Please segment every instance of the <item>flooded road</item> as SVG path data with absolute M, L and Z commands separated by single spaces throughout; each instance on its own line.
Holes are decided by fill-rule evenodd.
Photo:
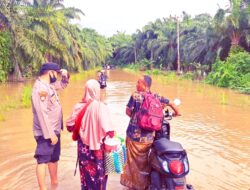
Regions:
M 175 118 L 171 121 L 171 134 L 172 140 L 180 142 L 187 151 L 190 164 L 190 172 L 187 177 L 188 183 L 192 184 L 196 190 L 250 190 L 250 96 L 236 93 L 229 90 L 208 86 L 204 84 L 199 84 L 189 81 L 167 82 L 161 81 L 157 77 L 153 77 L 152 91 L 157 92 L 170 99 L 180 98 L 182 102 L 180 109 L 183 116 Z M 33 157 L 35 147 L 35 143 L 32 132 L 32 115 L 31 108 L 26 109 L 10 109 L 5 116 L 5 121 L 0 121 L 0 190 L 29 190 L 38 189 L 35 172 L 36 161 Z M 124 135 L 129 119 L 125 114 L 125 108 L 130 95 L 134 91 L 138 76 L 120 71 L 110 71 L 105 101 L 114 116 L 114 122 L 120 135 Z M 62 134 L 62 152 L 61 159 L 59 163 L 59 183 L 58 190 L 71 190 L 80 189 L 79 172 L 73 177 L 75 167 L 76 157 L 76 143 L 71 140 L 71 134 L 64 130 Z M 83 95 L 85 80 L 72 80 L 67 88 L 59 93 L 64 113 L 64 121 L 67 118 L 76 102 L 80 101 Z M 9 84 L 0 85 L 0 99 L 2 105 L 7 97 L 18 97 L 24 84 L 7 83 Z M 119 183 L 119 175 L 113 175 L 109 177 L 108 190 L 124 189 Z M 49 184 L 49 177 L 46 182 Z

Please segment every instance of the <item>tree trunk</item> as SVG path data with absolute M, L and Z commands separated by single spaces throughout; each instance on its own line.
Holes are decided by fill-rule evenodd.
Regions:
M 15 56 L 13 56 L 13 60 L 12 58 L 14 69 L 13 76 L 12 80 L 15 81 L 22 82 L 24 81 L 24 77 L 23 79 L 22 75 L 19 64 L 18 65 L 18 61 L 17 61 Z M 13 51 L 12 53 L 14 53 Z
M 240 35 L 236 32 L 233 32 L 231 36 L 230 35 L 231 41 L 231 46 L 238 46 L 239 44 L 240 39 Z
M 151 50 L 150 53 L 150 60 L 152 63 L 154 59 L 153 54 L 154 56 L 153 51 L 153 50 Z
M 12 41 L 13 39 L 12 46 L 12 52 L 11 50 L 12 56 L 12 60 L 14 69 L 12 77 L 12 79 L 10 80 L 15 81 L 22 82 L 24 81 L 24 77 L 23 79 L 21 71 L 20 66 L 16 58 L 17 47 L 16 42 L 16 37 L 15 32 L 11 26 L 10 24 L 8 28 L 9 29 L 12 35 Z
M 88 70 L 88 62 L 85 58 L 84 63 L 84 70 Z
M 177 17 L 177 73 L 180 73 L 180 66 L 181 68 L 180 63 L 180 46 L 179 31 L 179 20 Z
M 171 67 L 172 63 L 170 62 L 165 63 L 167 64 L 167 67 L 166 67 L 169 72 L 171 69 Z
M 137 56 L 136 47 L 134 47 L 134 54 L 135 64 L 137 61 Z

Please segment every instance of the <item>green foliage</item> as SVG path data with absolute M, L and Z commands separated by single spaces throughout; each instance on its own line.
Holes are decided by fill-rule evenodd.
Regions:
M 30 86 L 25 86 L 22 91 L 21 98 L 21 106 L 25 108 L 27 108 L 31 107 L 31 99 L 32 87 Z
M 236 54 L 240 52 L 244 52 L 244 49 L 242 47 L 238 46 L 234 46 L 236 45 L 232 46 L 230 50 L 230 54 Z
M 226 93 L 222 93 L 220 99 L 220 103 L 224 105 L 228 105 L 228 101 L 229 103 L 228 98 L 225 94 Z
M 212 17 L 208 14 L 201 14 L 193 17 L 184 12 L 181 18 L 178 19 L 172 16 L 150 22 L 140 30 L 132 35 L 132 42 L 128 43 L 116 43 L 116 48 L 112 58 L 115 63 L 129 64 L 132 63 L 138 64 L 142 71 L 150 68 L 141 63 L 145 60 L 151 60 L 150 69 L 155 68 L 165 69 L 169 71 L 177 69 L 177 39 L 179 39 L 179 44 L 181 68 L 184 72 L 192 71 L 194 74 L 188 73 L 183 77 L 194 80 L 198 79 L 201 80 L 210 71 L 218 56 L 222 60 L 226 60 L 231 48 L 231 54 L 235 54 L 245 50 L 250 52 L 249 44 L 250 22 L 249 12 L 250 4 L 245 0 L 243 5 L 241 0 L 230 1 L 230 8 L 224 9 L 219 8 L 216 15 Z M 228 64 L 224 64 L 217 72 L 214 76 L 210 75 L 211 80 L 210 82 L 219 86 L 235 88 L 239 86 L 244 86 L 245 82 L 240 81 L 245 77 L 236 75 L 238 73 L 245 75 L 244 72 L 248 72 L 248 66 L 244 66 L 249 61 L 245 61 L 243 65 L 237 66 Z M 177 31 L 177 26 L 178 22 L 180 27 L 179 34 Z M 232 71 L 236 69 L 236 72 Z
M 177 75 L 176 76 L 176 72 L 167 71 L 163 71 L 158 69 L 153 69 L 151 70 L 146 70 L 145 73 L 149 75 L 160 76 L 160 78 L 162 78 L 164 82 L 173 81 L 178 81 L 179 79 Z
M 229 62 L 235 65 L 236 70 L 241 74 L 245 75 L 246 74 L 250 73 L 250 55 L 249 53 L 244 51 L 241 51 L 237 53 L 230 53 L 228 59 L 227 57 L 227 62 Z
M 5 118 L 3 114 L 1 112 L 0 115 L 0 122 L 3 121 L 5 121 Z
M 91 76 L 97 75 L 96 74 L 99 68 L 97 66 L 97 68 L 93 70 L 83 71 L 78 73 L 72 74 L 71 73 L 70 80 L 71 81 L 83 81 L 90 77 Z
M 145 70 L 143 71 L 150 69 L 153 64 L 151 60 L 146 59 L 142 59 L 142 60 L 135 64 L 138 64 L 141 70 Z
M 175 72 L 166 72 L 165 75 L 166 76 L 168 80 L 175 81 L 179 80 L 178 79 L 178 77 Z
M 39 1 L 28 2 L 24 1 L 4 1 L 1 5 L 0 18 L 1 22 L 1 27 L 3 26 L 11 32 L 11 37 L 13 41 L 11 49 L 13 53 L 12 57 L 6 53 L 3 53 L 9 58 L 13 58 L 12 62 L 14 70 L 14 75 L 20 77 L 29 77 L 38 72 L 40 67 L 43 62 L 48 61 L 56 62 L 70 70 L 81 70 L 81 67 L 95 66 L 96 63 L 100 64 L 105 61 L 107 54 L 111 55 L 111 44 L 109 47 L 103 36 L 101 40 L 99 36 L 95 36 L 96 33 L 90 31 L 94 36 L 89 42 L 83 41 L 89 36 L 84 36 L 83 32 L 75 25 L 70 22 L 73 19 L 80 19 L 79 14 L 85 15 L 82 11 L 76 8 L 67 8 L 61 3 L 64 1 Z M 4 73 L 0 72 L 0 82 L 2 79 Z
M 116 32 L 118 33 L 109 38 L 109 40 L 111 43 L 113 47 L 113 48 L 120 47 L 121 47 L 132 41 L 132 36 L 130 35 L 126 35 L 125 33 L 121 32 Z
M 153 70 L 152 74 L 155 75 L 159 75 L 163 72 L 161 70 L 157 69 L 153 69 Z
M 11 39 L 10 33 L 7 31 L 0 31 L 0 82 L 4 82 L 7 78 L 7 75 L 11 69 L 12 68 L 10 59 L 10 55 Z
M 130 70 L 133 70 L 138 71 L 140 69 L 140 65 L 138 64 L 129 64 L 124 67 Z
M 216 85 L 220 87 L 228 87 L 233 89 L 237 89 L 243 92 L 248 92 L 250 87 L 250 53 L 246 52 L 239 51 L 238 53 L 230 53 L 230 54 L 226 61 L 222 61 L 218 60 L 216 62 L 213 66 L 212 71 L 208 76 L 206 80 L 207 80 L 208 83 Z
M 3 113 L 5 113 L 10 110 L 18 108 L 18 98 L 14 96 L 5 96 L 4 98 L 3 96 L 0 106 L 0 114 L 3 121 L 5 118 Z
M 165 69 L 169 71 L 177 69 L 177 39 L 179 36 L 180 44 L 180 58 L 181 63 L 187 63 L 181 65 L 184 72 L 188 71 L 192 63 L 200 63 L 196 67 L 194 77 L 189 73 L 183 77 L 190 78 L 201 79 L 204 70 L 208 71 L 218 55 L 225 60 L 233 44 L 237 46 L 230 52 L 234 54 L 243 51 L 237 47 L 242 47 L 249 51 L 249 30 L 250 26 L 249 7 L 249 3 L 245 2 L 246 8 L 240 6 L 239 0 L 231 1 L 230 9 L 219 9 L 214 18 L 207 14 L 201 14 L 193 17 L 184 12 L 179 20 L 171 16 L 151 22 L 135 33 L 131 35 L 127 35 L 123 32 L 119 32 L 110 38 L 106 39 L 105 37 L 98 34 L 95 30 L 86 28 L 82 29 L 70 22 L 73 19 L 80 19 L 80 14 L 85 15 L 82 11 L 76 8 L 65 8 L 62 1 L 30 1 L 33 3 L 27 3 L 27 1 L 14 1 L 2 0 L 0 4 L 1 8 L 0 14 L 3 25 L 11 34 L 12 42 L 9 42 L 7 37 L 2 38 L 3 32 L 0 30 L 0 82 L 5 81 L 8 73 L 14 68 L 14 74 L 23 77 L 29 77 L 38 72 L 42 62 L 47 61 L 54 61 L 67 68 L 72 71 L 80 71 L 100 66 L 102 64 L 107 63 L 124 66 L 130 64 L 135 64 L 139 66 L 129 65 L 140 70 L 146 70 L 154 68 Z M 226 65 L 219 71 L 224 80 L 218 81 L 219 86 L 229 86 L 235 88 L 241 88 L 241 86 L 248 82 L 239 82 L 239 78 L 233 82 L 230 70 L 234 70 L 234 66 Z M 244 75 L 248 72 L 248 66 L 235 67 L 236 71 Z M 249 77 L 242 76 L 238 76 L 245 81 Z M 179 32 L 177 35 L 177 23 L 179 23 Z M 214 75 L 216 84 L 218 79 Z M 6 46 L 11 43 L 12 47 Z M 161 72 L 155 71 L 158 75 Z M 209 69 L 204 68 L 204 66 L 209 67 Z M 8 40 L 5 44 L 4 40 Z M 4 41 L 4 47 L 2 47 Z
M 86 28 L 80 31 L 80 33 L 79 39 L 78 39 L 80 43 L 79 43 L 82 48 L 81 49 L 81 53 L 83 56 L 84 62 L 88 62 L 88 66 L 86 64 L 85 67 L 86 71 L 86 67 L 90 68 L 94 68 L 100 66 L 105 63 L 108 57 L 111 56 L 112 52 L 112 48 L 111 44 L 105 37 L 98 34 L 95 30 L 87 28 Z
M 187 72 L 188 73 L 184 73 L 182 76 L 182 78 L 190 80 L 194 80 L 195 78 L 195 74 L 192 72 Z
M 162 71 L 158 69 L 153 69 L 151 70 L 146 70 L 145 73 L 149 75 L 157 75 L 155 76 L 159 75 L 163 75 L 163 71 Z
M 2 100 L 0 106 L 0 121 L 4 121 L 5 119 L 5 113 L 11 110 L 21 108 L 30 108 L 31 106 L 31 100 L 32 86 L 30 85 L 25 85 L 22 90 L 21 93 L 21 94 L 10 96 L 8 96 L 2 97 Z

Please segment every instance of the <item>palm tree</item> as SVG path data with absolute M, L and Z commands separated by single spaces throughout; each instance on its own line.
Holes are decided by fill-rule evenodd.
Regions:
M 77 57 L 81 59 L 76 66 L 75 64 L 74 69 L 77 70 L 81 70 L 83 66 L 84 71 L 90 67 L 95 67 L 98 65 L 104 64 L 108 56 L 111 56 L 112 52 L 112 47 L 109 41 L 104 37 L 98 34 L 95 30 L 87 28 L 80 30 L 77 27 L 75 31 L 73 34 L 74 38 L 78 39 L 77 40 L 76 42 L 77 48 Z
M 118 63 L 123 64 L 135 63 L 137 60 L 137 54 L 138 48 L 136 43 L 137 35 L 133 34 L 135 35 L 129 36 L 131 35 L 127 35 L 123 32 L 118 32 L 110 38 L 109 39 L 110 42 L 112 46 L 113 52 L 112 56 L 110 59 L 111 63 L 112 61 L 114 65 Z
M 221 35 L 218 36 L 218 40 L 222 49 L 222 58 L 223 58 L 227 57 L 228 53 L 229 52 L 231 47 L 236 47 L 241 46 L 247 49 L 249 46 L 248 39 L 250 39 L 250 28 L 249 5 L 248 1 L 242 0 L 230 0 L 230 6 L 229 8 L 225 10 L 220 8 L 217 12 L 214 18 L 214 24 L 216 32 Z M 228 42 L 229 44 L 229 49 L 228 46 Z
M 78 19 L 80 18 L 78 14 L 84 14 L 81 10 L 73 8 L 65 8 L 61 1 L 55 0 L 46 1 L 42 0 L 34 0 L 29 9 L 27 9 L 27 13 L 26 17 L 29 22 L 27 24 L 27 28 L 31 29 L 30 38 L 34 41 L 36 45 L 40 49 L 39 59 L 46 59 L 49 61 L 55 60 L 61 64 L 69 65 L 74 62 L 74 57 L 78 47 L 76 44 L 77 39 L 74 39 L 72 35 L 75 29 L 70 23 L 70 19 Z
M 70 19 L 75 18 L 79 18 L 78 14 L 83 12 L 74 8 L 64 8 L 64 7 L 60 0 L 34 0 L 32 4 L 27 0 L 2 0 L 0 3 L 1 8 L 0 11 L 0 23 L 8 28 L 12 36 L 12 54 L 13 72 L 16 80 L 22 80 L 22 74 L 26 68 L 33 68 L 35 73 L 41 64 L 46 58 L 50 59 L 54 59 L 58 62 L 62 62 L 66 64 L 72 63 L 74 61 L 70 50 L 75 48 L 74 43 L 73 42 L 77 39 L 73 39 L 70 32 L 71 28 Z
M 0 23 L 1 27 L 5 27 L 10 31 L 12 38 L 11 52 L 12 56 L 13 70 L 13 79 L 19 81 L 23 80 L 22 74 L 21 72 L 21 68 L 16 51 L 18 49 L 19 43 L 18 45 L 19 34 L 22 33 L 23 29 L 21 26 L 22 24 L 22 18 L 18 9 L 22 6 L 22 1 L 8 0 L 2 0 L 0 3 Z

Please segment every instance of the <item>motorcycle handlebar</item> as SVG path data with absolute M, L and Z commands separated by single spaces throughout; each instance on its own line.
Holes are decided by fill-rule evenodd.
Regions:
M 168 109 L 164 111 L 164 119 L 171 120 L 174 115 L 174 113 L 169 111 Z

